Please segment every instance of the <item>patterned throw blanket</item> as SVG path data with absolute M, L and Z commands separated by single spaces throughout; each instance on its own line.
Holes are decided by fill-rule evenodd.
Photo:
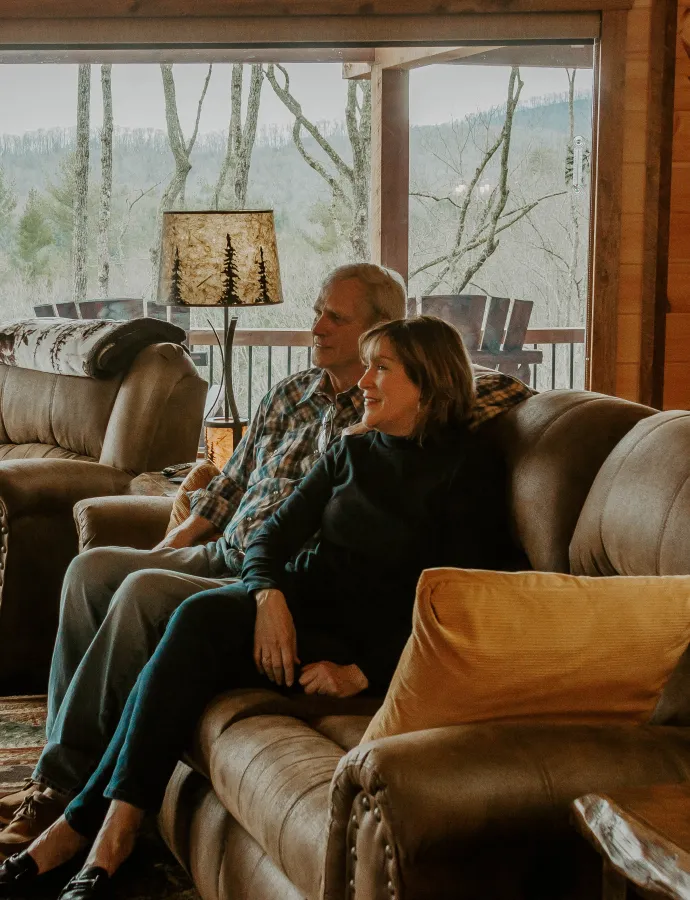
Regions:
M 187 337 L 185 331 L 172 323 L 146 317 L 123 322 L 103 320 L 68 320 L 56 318 L 23 319 L 0 327 L 0 364 L 59 374 L 98 378 L 105 378 L 126 370 L 141 350 L 148 345 L 161 342 L 183 343 Z

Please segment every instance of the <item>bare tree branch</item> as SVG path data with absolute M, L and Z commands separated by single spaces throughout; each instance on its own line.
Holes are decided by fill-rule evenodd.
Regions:
M 246 203 L 250 167 L 253 150 L 255 144 L 263 76 L 262 65 L 252 63 L 247 109 L 244 125 L 242 123 L 242 100 L 243 66 L 240 62 L 233 66 L 231 85 L 231 110 L 226 151 L 214 192 L 213 204 L 217 210 L 223 197 L 223 203 L 234 209 L 243 209 Z M 229 179 L 230 183 L 229 197 L 222 194 Z
M 212 72 L 212 65 L 210 65 L 198 103 L 194 129 L 189 142 L 185 141 L 179 118 L 177 106 L 175 84 L 172 64 L 160 64 L 164 95 L 168 140 L 175 164 L 175 171 L 161 198 L 157 215 L 154 243 L 150 250 L 151 268 L 151 291 L 156 283 L 162 220 L 162 214 L 165 210 L 173 208 L 177 203 L 184 204 L 185 188 L 188 175 L 192 167 L 190 155 L 196 141 L 201 113 Z
M 78 68 L 76 158 L 75 175 L 75 191 L 73 211 L 73 250 L 72 254 L 73 270 L 73 300 L 78 303 L 86 299 L 87 291 L 87 273 L 86 268 L 87 246 L 87 210 L 89 167 L 90 103 L 90 64 L 80 64 Z
M 369 82 L 349 82 L 345 114 L 347 131 L 353 157 L 353 166 L 348 166 L 339 154 L 320 132 L 318 128 L 304 116 L 301 106 L 290 91 L 289 75 L 285 67 L 278 64 L 268 64 L 265 74 L 275 93 L 294 116 L 292 136 L 296 148 L 304 160 L 328 185 L 333 198 L 332 211 L 335 222 L 343 211 L 349 221 L 348 236 L 356 258 L 361 260 L 369 258 L 368 212 L 369 200 L 369 174 L 371 139 L 371 91 Z M 302 129 L 311 136 L 335 167 L 335 174 L 308 151 L 302 138 Z M 280 85 L 275 73 L 276 66 L 284 77 L 284 85 Z
M 200 119 L 203 105 L 206 94 L 212 73 L 212 64 L 210 64 L 208 71 L 198 103 L 196 119 L 192 135 L 187 145 L 186 150 L 187 156 L 190 155 L 197 138 Z
M 266 76 L 277 95 L 294 116 L 298 127 L 306 130 L 333 162 L 340 174 L 350 180 L 353 176 L 352 169 L 344 161 L 327 140 L 322 136 L 317 127 L 304 116 L 301 105 L 291 93 L 289 86 L 289 76 L 285 67 L 278 63 L 267 65 Z M 276 66 L 284 76 L 285 84 L 281 87 L 276 79 L 274 70 Z
M 109 292 L 110 259 L 109 244 L 109 234 L 111 215 L 111 206 L 113 175 L 112 170 L 113 130 L 112 89 L 111 79 L 112 64 L 101 65 L 101 80 L 103 104 L 103 121 L 100 133 L 101 155 L 101 186 L 98 228 L 98 273 L 99 297 L 107 298 Z
M 439 202 L 446 201 L 450 203 L 458 209 L 462 210 L 462 206 L 454 201 L 453 199 L 447 196 L 443 197 L 421 192 L 410 191 L 410 196 L 421 198 L 435 200 L 433 201 Z
M 511 210 L 506 209 L 509 197 L 510 154 L 513 120 L 523 86 L 518 67 L 512 67 L 509 79 L 504 119 L 498 136 L 491 138 L 492 122 L 500 110 L 496 109 L 468 118 L 460 155 L 460 164 L 451 166 L 454 172 L 460 173 L 462 169 L 462 152 L 470 141 L 481 153 L 480 159 L 468 184 L 462 201 L 428 192 L 414 191 L 412 196 L 440 203 L 447 202 L 459 212 L 452 246 L 445 254 L 438 255 L 418 266 L 411 272 L 410 277 L 441 266 L 425 291 L 431 294 L 441 283 L 448 283 L 454 292 L 461 292 L 499 246 L 498 236 L 531 213 L 543 201 L 567 193 L 562 191 L 552 192 L 516 206 Z M 480 183 L 495 155 L 499 153 L 499 168 L 498 183 L 492 187 L 488 196 L 476 202 Z M 474 210 L 470 232 L 470 209 Z M 449 156 L 453 156 L 442 138 Z M 478 255 L 471 255 L 479 249 Z

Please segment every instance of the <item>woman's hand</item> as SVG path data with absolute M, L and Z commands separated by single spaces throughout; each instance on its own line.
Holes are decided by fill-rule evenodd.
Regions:
M 258 673 L 264 673 L 272 682 L 282 685 L 292 686 L 294 679 L 294 668 L 299 662 L 297 655 L 297 638 L 293 620 L 284 595 L 279 589 L 266 589 L 255 592 L 257 611 L 254 636 L 254 660 Z
M 322 694 L 330 696 L 343 698 L 356 695 L 368 687 L 368 680 L 357 664 L 341 665 L 326 661 L 306 665 L 299 680 L 306 694 Z

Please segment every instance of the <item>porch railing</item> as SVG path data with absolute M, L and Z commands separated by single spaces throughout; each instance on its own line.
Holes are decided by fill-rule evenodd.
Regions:
M 257 403 L 270 387 L 279 380 L 311 365 L 311 332 L 307 329 L 238 329 L 235 334 L 233 366 L 235 391 L 241 412 L 251 419 Z M 585 357 L 584 352 L 585 328 L 531 328 L 526 331 L 525 347 L 543 350 L 543 363 L 531 365 L 530 385 L 539 390 L 558 388 L 583 388 Z M 221 355 L 212 329 L 194 329 L 189 332 L 189 344 L 198 366 L 211 385 L 219 383 L 222 369 Z

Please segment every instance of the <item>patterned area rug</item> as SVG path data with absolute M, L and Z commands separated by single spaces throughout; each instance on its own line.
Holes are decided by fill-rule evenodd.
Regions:
M 113 883 L 115 900 L 200 900 L 187 875 L 171 854 L 151 823 L 145 830 L 134 853 L 118 873 Z M 45 739 L 46 702 L 44 696 L 32 697 L 0 697 L 0 797 L 14 792 L 29 778 L 38 759 Z M 34 900 L 55 900 L 64 882 L 77 870 L 75 865 L 71 871 L 61 871 L 43 885 L 32 890 L 30 896 Z

